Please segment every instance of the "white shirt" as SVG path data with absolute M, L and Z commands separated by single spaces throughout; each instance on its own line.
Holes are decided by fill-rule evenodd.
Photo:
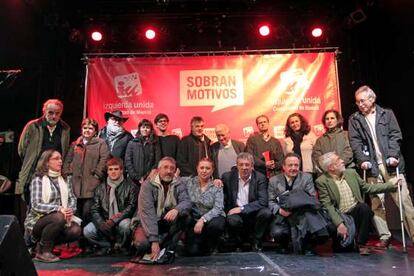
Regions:
M 244 181 L 239 177 L 238 191 L 237 198 L 237 204 L 240 208 L 241 207 L 249 203 L 249 187 L 251 179 L 251 174 L 247 180 L 248 181 Z
M 365 116 L 366 121 L 369 127 L 373 140 L 375 151 L 377 161 L 378 165 L 379 165 L 383 163 L 383 157 L 379 147 L 377 138 L 375 126 L 376 116 L 376 109 L 373 110 L 373 111 L 366 115 Z

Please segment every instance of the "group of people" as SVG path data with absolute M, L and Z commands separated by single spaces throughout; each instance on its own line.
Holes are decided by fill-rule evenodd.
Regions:
M 18 151 L 23 163 L 16 186 L 16 194 L 23 194 L 28 206 L 25 228 L 25 237 L 35 248 L 35 259 L 46 263 L 60 260 L 52 251 L 54 245 L 79 240 L 86 251 L 93 250 L 94 254 L 102 255 L 112 251 L 134 253 L 133 262 L 140 262 L 146 257 L 160 263 L 173 261 L 178 242 L 183 239 L 189 255 L 200 255 L 212 253 L 224 240 L 233 245 L 235 250 L 241 250 L 245 242 L 249 240 L 252 250 L 260 251 L 265 237 L 275 241 L 282 252 L 291 249 L 296 253 L 312 252 L 313 247 L 331 238 L 344 247 L 352 246 L 355 240 L 361 255 L 368 255 L 371 249 L 366 245 L 372 221 L 378 232 L 381 247 L 388 247 L 391 237 L 385 217 L 384 193 L 390 193 L 394 201 L 398 203 L 397 187 L 401 187 L 406 227 L 409 237 L 414 241 L 414 210 L 404 175 L 404 164 L 400 149 L 402 139 L 401 132 L 393 112 L 376 104 L 376 94 L 367 86 L 362 86 L 354 93 L 358 110 L 349 119 L 349 133 L 342 129 L 343 118 L 337 110 L 326 110 L 322 119 L 326 132 L 318 139 L 311 131 L 311 127 L 303 115 L 294 112 L 287 119 L 283 144 L 271 135 L 269 118 L 263 114 L 256 118 L 258 132 L 248 138 L 246 145 L 231 138 L 230 128 L 223 123 L 215 127 L 217 142 L 213 143 L 204 133 L 204 120 L 198 116 L 191 118 L 191 133 L 181 139 L 168 133 L 169 117 L 165 114 L 157 114 L 153 123 L 146 119 L 140 121 L 135 138 L 123 126 L 126 120 L 121 111 L 105 112 L 106 126 L 100 130 L 95 120 L 86 117 L 81 124 L 81 136 L 69 145 L 69 127 L 61 118 L 64 103 L 54 99 L 44 102 L 43 116 L 28 123 L 21 134 Z M 371 207 L 365 203 L 364 194 L 371 194 Z M 357 172 L 364 172 L 362 178 Z

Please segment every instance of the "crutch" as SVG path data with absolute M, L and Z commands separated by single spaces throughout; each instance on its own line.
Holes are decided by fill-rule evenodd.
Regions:
M 402 185 L 400 182 L 398 185 L 399 207 L 400 215 L 401 229 L 401 230 L 403 246 L 403 253 L 407 253 L 405 237 L 404 218 L 403 213 L 402 194 Z M 399 169 L 397 165 L 396 170 L 397 179 L 399 176 Z

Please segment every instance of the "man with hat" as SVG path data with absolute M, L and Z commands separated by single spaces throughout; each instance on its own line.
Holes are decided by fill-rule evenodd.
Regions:
M 99 131 L 99 137 L 106 141 L 111 154 L 114 157 L 118 157 L 124 160 L 125 153 L 128 142 L 134 137 L 129 132 L 124 129 L 123 125 L 128 119 L 128 117 L 123 117 L 122 111 L 117 110 L 110 112 L 105 112 L 104 116 L 107 123 L 105 127 Z

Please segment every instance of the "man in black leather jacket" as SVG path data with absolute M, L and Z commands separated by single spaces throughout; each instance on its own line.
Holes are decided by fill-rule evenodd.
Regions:
M 131 239 L 131 233 L 130 226 L 132 217 L 136 211 L 138 190 L 137 186 L 123 177 L 123 163 L 121 159 L 114 157 L 107 161 L 107 172 L 108 176 L 105 182 L 101 183 L 96 189 L 94 195 L 94 203 L 91 209 L 92 222 L 87 225 L 83 231 L 85 237 L 89 242 L 100 247 L 96 254 L 107 254 L 112 246 L 115 251 L 120 250 L 127 252 Z

